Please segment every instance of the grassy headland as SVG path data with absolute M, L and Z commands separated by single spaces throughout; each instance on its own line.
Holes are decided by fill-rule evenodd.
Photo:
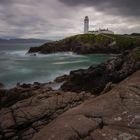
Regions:
M 140 47 L 140 37 L 137 37 L 125 35 L 114 35 L 102 34 L 98 35 L 90 34 L 81 34 L 79 35 L 72 36 L 61 40 L 47 43 L 39 47 L 34 47 L 30 48 L 29 53 L 33 53 L 37 52 L 46 54 L 50 53 L 61 52 L 71 51 L 79 54 L 83 54 L 98 53 L 120 53 L 123 51 L 132 49 L 136 47 Z

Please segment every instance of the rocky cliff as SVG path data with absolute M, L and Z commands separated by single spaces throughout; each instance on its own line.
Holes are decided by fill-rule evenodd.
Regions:
M 135 47 L 140 46 L 140 38 L 133 37 L 129 36 L 121 35 L 108 35 L 102 34 L 98 35 L 88 34 L 81 34 L 83 35 L 78 35 L 66 38 L 62 40 L 53 42 L 47 43 L 39 47 L 34 47 L 30 48 L 29 53 L 36 53 L 36 52 L 45 54 L 58 52 L 62 52 L 71 51 L 80 54 L 100 53 L 119 53 L 124 51 L 125 50 L 133 49 Z

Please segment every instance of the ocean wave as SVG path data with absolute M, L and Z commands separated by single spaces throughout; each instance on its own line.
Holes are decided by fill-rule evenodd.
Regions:
M 56 65 L 71 64 L 76 63 L 80 63 L 88 61 L 89 60 L 79 60 L 77 61 L 64 61 L 52 63 Z
M 25 57 L 27 53 L 27 51 L 25 50 L 20 50 L 18 51 L 8 51 L 7 54 L 12 55 L 21 56 Z

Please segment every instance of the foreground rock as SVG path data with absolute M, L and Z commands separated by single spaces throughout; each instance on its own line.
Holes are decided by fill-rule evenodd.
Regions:
M 66 38 L 62 40 L 53 42 L 47 43 L 39 47 L 33 47 L 29 49 L 29 53 L 34 53 L 38 52 L 39 53 L 46 54 L 60 52 L 64 52 L 71 51 L 80 54 L 100 53 L 120 53 L 124 51 L 125 50 L 127 50 L 135 48 L 136 46 L 140 46 L 140 38 L 138 37 L 134 37 L 122 35 L 105 35 L 103 34 L 99 35 L 87 34 L 81 34 L 83 35 L 78 35 Z
M 36 134 L 32 140 L 88 140 L 140 140 L 140 78 L 140 71 L 138 71 L 123 81 L 114 88 L 114 89 L 107 93 L 96 98 L 91 98 L 90 100 L 86 101 L 82 104 L 66 112 L 53 121 L 49 124 L 44 127 L 40 132 Z
M 9 90 L 2 88 L 0 90 L 0 139 L 4 140 L 30 140 L 35 135 L 34 140 L 44 140 L 48 139 L 61 140 L 97 140 L 117 140 L 131 140 L 140 139 L 140 91 L 140 71 L 133 73 L 140 69 L 140 48 L 137 48 L 131 51 L 128 51 L 114 59 L 95 67 L 91 66 L 88 70 L 80 70 L 71 72 L 70 76 L 65 75 L 57 78 L 57 82 L 65 82 L 61 88 L 65 91 L 58 90 L 54 90 L 46 84 L 35 83 L 33 84 L 17 84 L 17 87 Z M 118 85 L 116 84 L 132 74 L 132 75 Z M 93 94 L 101 95 L 98 97 L 94 96 Z M 90 100 L 83 103 L 84 101 L 90 99 Z
M 110 60 L 95 67 L 96 66 L 92 66 L 85 70 L 78 70 L 70 72 L 69 78 L 67 79 L 65 83 L 61 86 L 62 90 L 67 91 L 81 92 L 82 91 L 90 92 L 93 94 L 97 94 L 101 93 L 108 83 L 110 83 L 114 84 L 118 83 L 133 73 L 139 69 L 140 69 L 140 48 L 136 48 L 131 51 L 128 51 L 111 60 Z
M 14 104 L 19 101 L 23 100 L 36 95 L 39 94 L 41 94 L 49 91 L 53 89 L 46 84 L 45 84 L 37 83 L 37 82 L 33 84 L 17 84 L 17 86 L 11 89 L 0 89 L 0 108 L 4 107 L 8 107 Z
M 28 85 L 24 85 L 24 88 L 23 87 L 18 89 L 16 88 L 17 92 L 13 92 L 16 93 L 13 95 L 9 93 L 8 94 L 7 103 L 6 101 L 7 108 L 3 107 L 0 111 L 0 139 L 3 140 L 30 140 L 33 136 L 36 133 L 42 128 L 54 119 L 59 115 L 71 108 L 76 106 L 80 104 L 91 96 L 90 94 L 83 92 L 79 94 L 73 92 L 69 92 L 55 91 L 45 88 L 36 88 L 36 90 L 30 89 L 30 91 Z M 8 101 L 10 102 L 8 105 Z M 11 101 L 14 100 L 14 102 Z M 32 88 L 34 87 L 29 87 Z

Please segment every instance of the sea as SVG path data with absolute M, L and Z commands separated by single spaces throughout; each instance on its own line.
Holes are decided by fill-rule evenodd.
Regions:
M 18 44 L 16 43 L 8 44 L 10 43 L 6 44 L 0 44 L 0 82 L 2 83 L 8 88 L 14 87 L 17 83 L 32 83 L 37 82 L 44 83 L 52 81 L 57 77 L 65 74 L 69 74 L 70 71 L 80 69 L 85 69 L 92 65 L 97 65 L 110 59 L 115 56 L 111 55 L 101 54 L 80 55 L 70 52 L 66 52 L 50 54 L 35 54 L 37 55 L 28 54 L 28 51 L 30 47 L 39 46 L 42 44 L 38 43 L 22 43 Z

